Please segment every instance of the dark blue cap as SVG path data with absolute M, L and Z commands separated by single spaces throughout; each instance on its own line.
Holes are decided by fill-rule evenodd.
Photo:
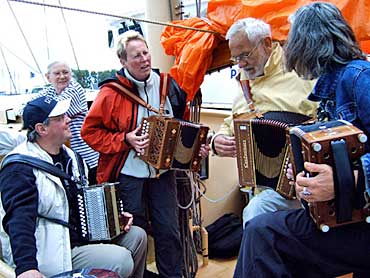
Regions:
M 47 118 L 52 117 L 58 116 L 66 113 L 69 108 L 71 99 L 66 99 L 58 101 L 50 97 L 46 96 L 42 96 L 31 101 L 27 103 L 23 111 L 23 116 L 22 114 L 23 122 L 23 129 L 33 129 L 37 123 L 43 123 Z

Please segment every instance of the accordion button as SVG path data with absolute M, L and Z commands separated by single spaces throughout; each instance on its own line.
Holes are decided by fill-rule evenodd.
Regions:
M 171 133 L 172 131 L 172 134 L 176 134 L 177 132 L 177 130 L 176 129 L 172 129 Z
M 314 143 L 313 142 L 312 147 L 315 152 L 320 152 L 322 148 L 321 144 L 319 143 Z
M 321 231 L 324 232 L 328 232 L 330 228 L 329 227 L 328 225 L 322 224 L 320 226 Z
M 368 142 L 367 141 L 367 136 L 364 134 L 359 134 L 358 136 L 358 140 L 362 143 Z

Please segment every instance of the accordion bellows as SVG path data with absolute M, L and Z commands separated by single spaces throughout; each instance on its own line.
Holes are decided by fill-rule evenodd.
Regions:
M 270 111 L 261 115 L 256 113 L 248 113 L 234 116 L 234 129 L 237 152 L 237 160 L 240 185 L 253 187 L 260 186 L 267 186 L 275 189 L 286 198 L 294 198 L 294 188 L 290 186 L 285 174 L 289 156 L 288 146 L 286 134 L 288 127 L 302 123 L 311 119 L 309 116 L 297 113 L 285 111 Z
M 140 156 L 140 158 L 157 169 L 170 169 L 198 171 L 200 167 L 201 158 L 199 155 L 201 145 L 206 143 L 209 128 L 206 126 L 185 121 L 181 121 L 173 118 L 158 116 L 151 116 L 147 118 L 143 118 L 141 126 L 142 126 L 140 133 L 143 134 L 149 134 L 149 146 L 144 150 L 144 154 Z

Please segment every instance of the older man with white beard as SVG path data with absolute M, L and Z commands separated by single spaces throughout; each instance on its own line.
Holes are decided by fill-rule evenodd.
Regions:
M 213 151 L 216 155 L 227 157 L 236 157 L 236 148 L 232 115 L 246 113 L 253 107 L 262 113 L 270 111 L 286 111 L 295 112 L 311 116 L 315 115 L 316 105 L 312 102 L 308 101 L 307 97 L 313 88 L 314 82 L 301 79 L 295 72 L 284 72 L 283 59 L 283 50 L 280 44 L 272 41 L 270 26 L 261 20 L 253 18 L 246 18 L 237 21 L 231 26 L 226 35 L 230 49 L 232 62 L 239 65 L 240 71 L 238 78 L 241 89 L 234 100 L 232 108 L 232 114 L 225 119 L 219 130 L 213 138 L 211 144 Z M 249 220 L 262 213 L 299 207 L 299 202 L 285 199 L 272 188 L 268 187 L 251 199 L 243 212 L 243 226 Z

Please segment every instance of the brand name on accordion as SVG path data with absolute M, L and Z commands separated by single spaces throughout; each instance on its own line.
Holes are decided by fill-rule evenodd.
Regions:
M 248 158 L 247 153 L 247 142 L 246 140 L 242 140 L 243 152 L 243 167 L 245 168 L 249 168 Z

